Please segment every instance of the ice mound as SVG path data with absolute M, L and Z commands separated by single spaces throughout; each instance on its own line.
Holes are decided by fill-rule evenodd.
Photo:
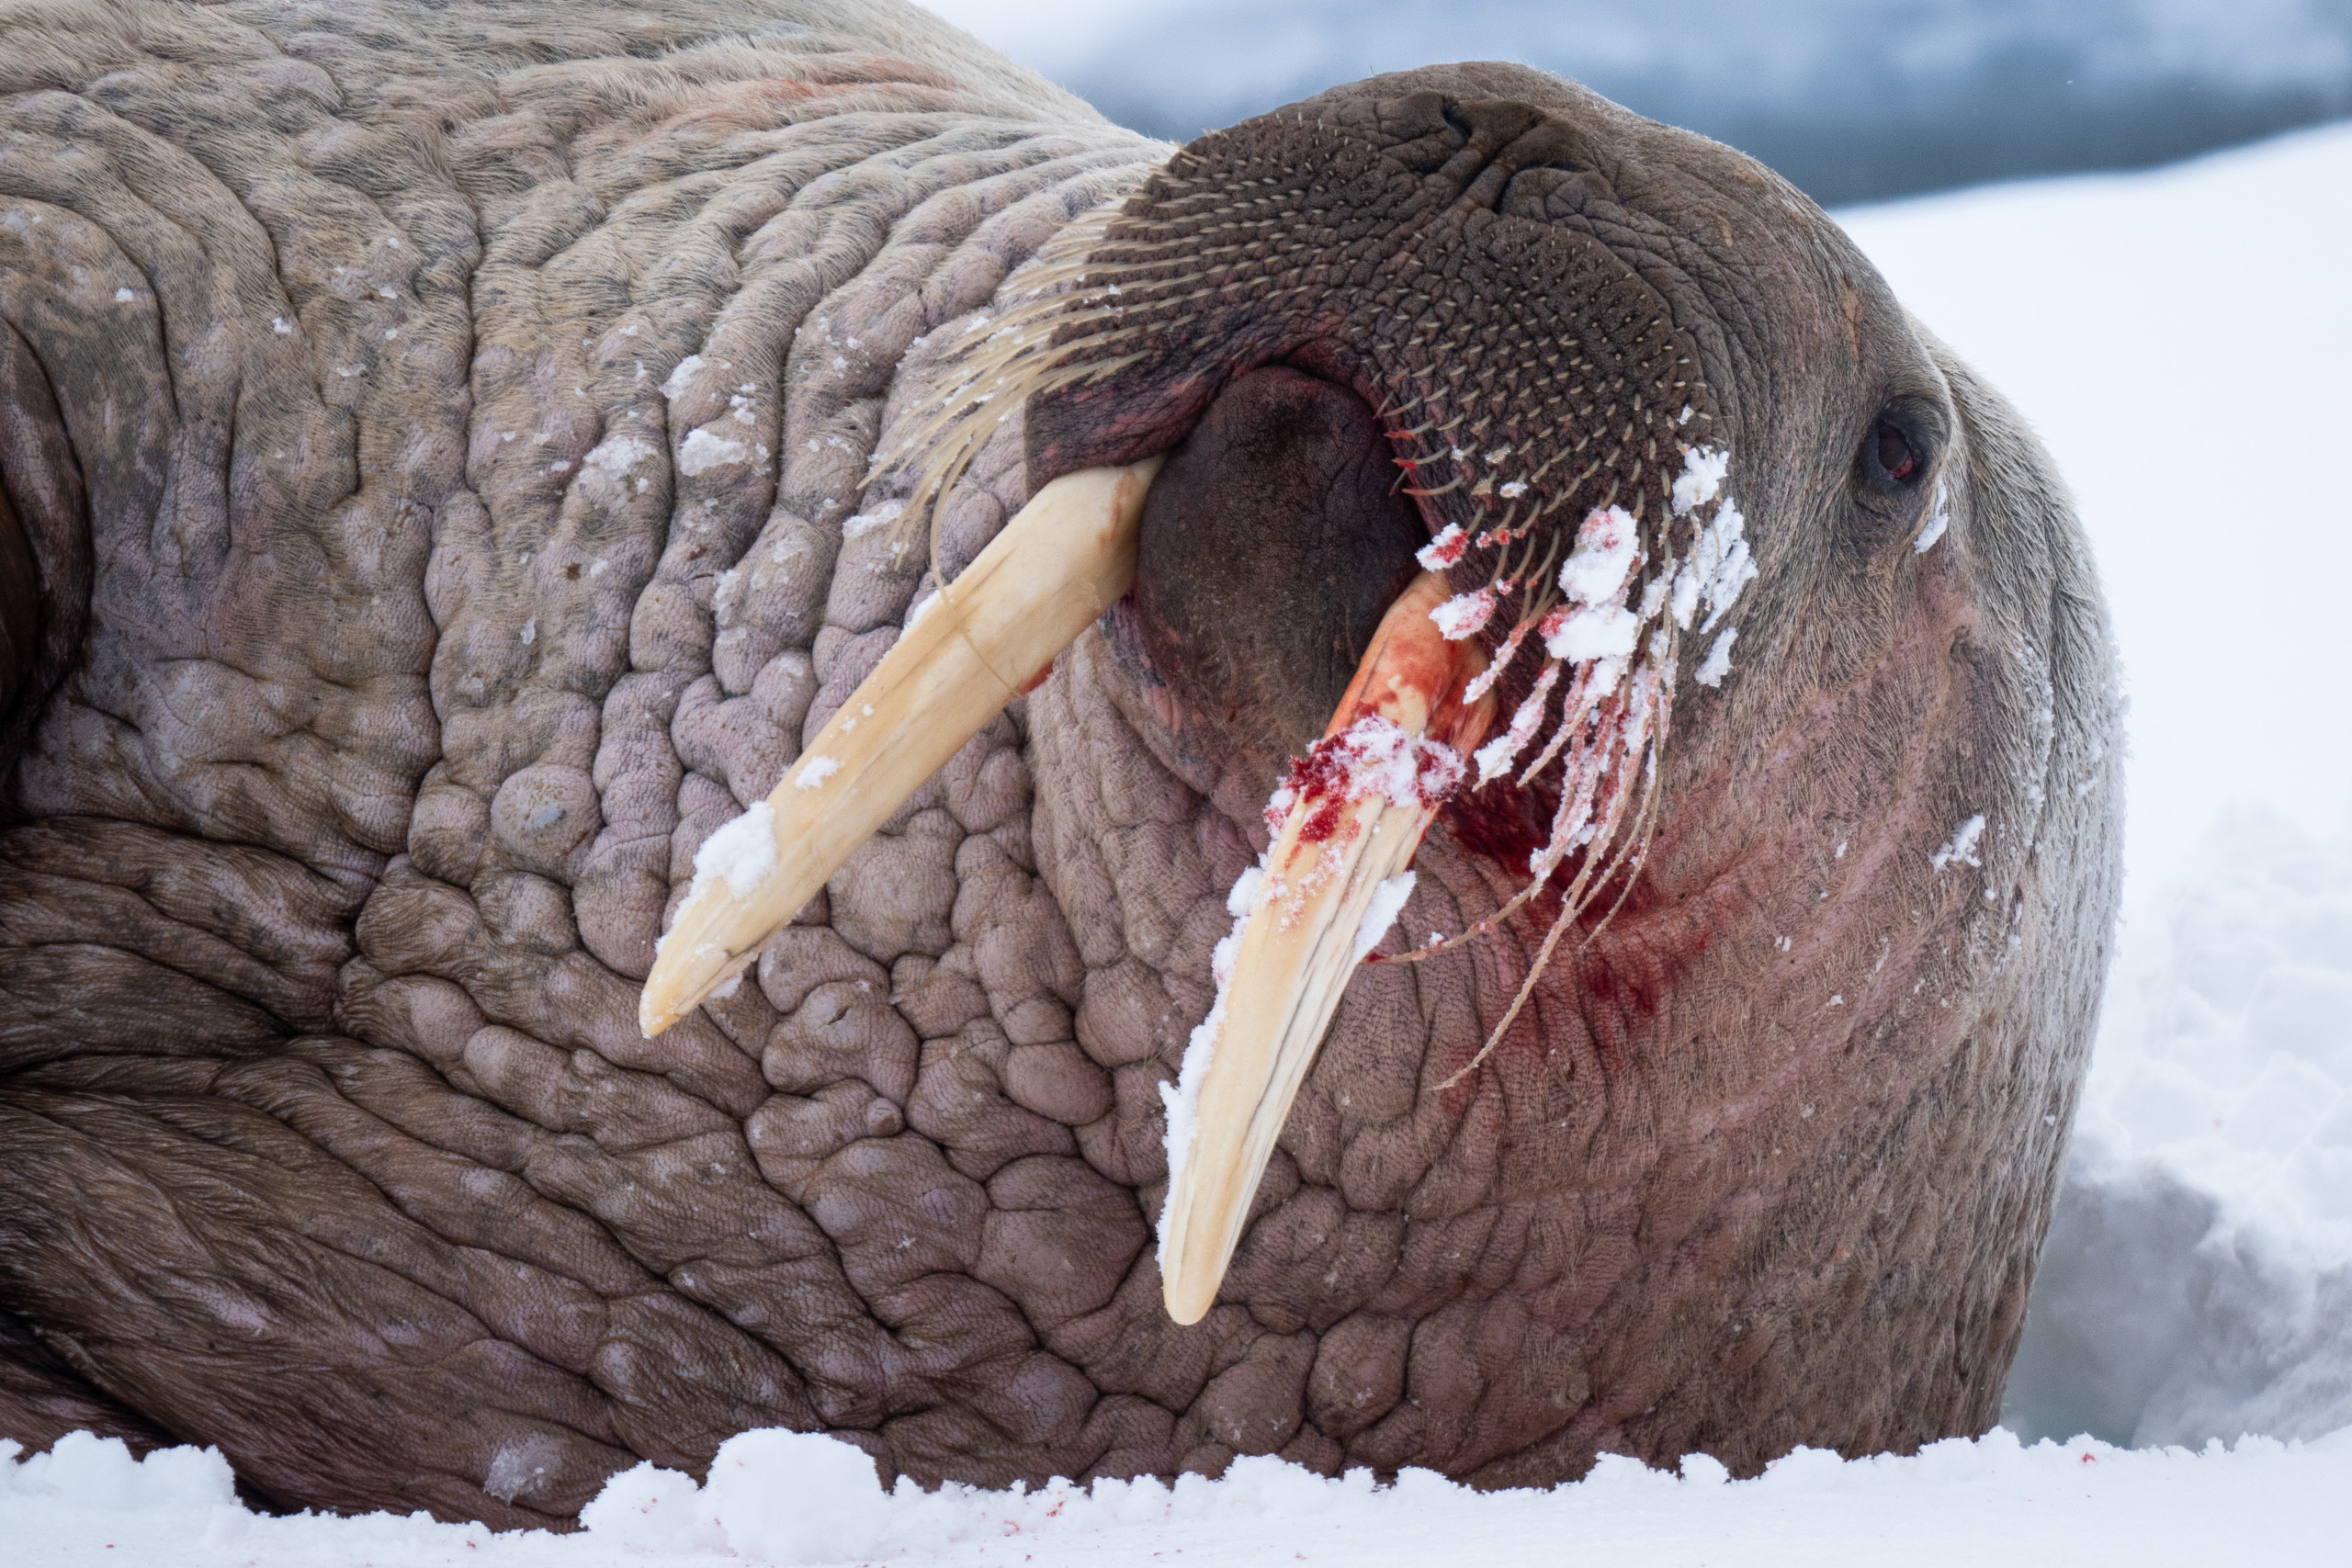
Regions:
M 2127 920 L 2078 1124 L 2068 1184 L 2057 1209 L 2003 1417 L 2027 1436 L 2085 1433 L 2139 1446 L 2233 1438 L 2245 1432 L 2310 1438 L 2352 1424 L 2352 833 L 2321 843 L 2271 814 L 2247 808 L 2223 817 L 2195 853 L 2188 872 Z

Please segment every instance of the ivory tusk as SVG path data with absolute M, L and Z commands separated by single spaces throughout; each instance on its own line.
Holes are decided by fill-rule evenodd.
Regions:
M 1353 788 L 1327 762 L 1369 716 L 1402 729 L 1409 759 L 1425 739 L 1453 747 L 1453 766 L 1482 739 L 1495 710 L 1491 693 L 1464 707 L 1460 694 L 1487 661 L 1476 641 L 1447 643 L 1428 616 L 1452 592 L 1443 576 L 1426 572 L 1390 607 L 1313 758 L 1293 775 L 1294 800 L 1261 866 L 1261 880 L 1239 932 L 1238 950 L 1212 1020 L 1206 1064 L 1194 1086 L 1193 1051 L 1170 1111 L 1170 1184 L 1160 1224 L 1164 1303 L 1177 1324 L 1197 1323 L 1215 1303 L 1267 1161 L 1359 958 L 1381 932 L 1358 940 L 1379 886 L 1408 865 L 1443 798 L 1442 791 Z
M 772 932 L 788 922 L 864 840 L 993 716 L 1048 670 L 1057 655 L 1133 585 L 1144 499 L 1162 459 L 1156 455 L 1128 467 L 1088 469 L 1057 478 L 1038 491 L 965 570 L 911 619 L 880 663 L 810 743 L 763 803 L 715 833 L 697 860 L 695 880 L 658 949 L 640 999 L 640 1028 L 649 1038 L 661 1032 L 746 968 Z

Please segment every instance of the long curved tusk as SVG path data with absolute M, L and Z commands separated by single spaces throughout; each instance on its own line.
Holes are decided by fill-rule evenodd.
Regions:
M 774 931 L 786 923 L 897 807 L 1013 697 L 1034 685 L 1062 649 L 1133 586 L 1144 498 L 1163 458 L 1156 455 L 1131 466 L 1084 470 L 1057 478 L 1038 491 L 965 571 L 912 617 L 877 667 L 831 719 L 766 799 L 714 834 L 697 858 L 695 882 L 658 950 L 640 999 L 640 1028 L 650 1037 L 660 1033 L 743 970 Z
M 1403 872 L 1420 844 L 1442 796 L 1388 778 L 1369 787 L 1343 776 L 1355 738 L 1370 735 L 1418 781 L 1424 739 L 1466 753 L 1481 740 L 1496 708 L 1490 693 L 1465 705 L 1461 694 L 1487 662 L 1477 641 L 1446 642 L 1429 616 L 1452 592 L 1443 576 L 1425 572 L 1389 609 L 1316 752 L 1329 761 L 1294 773 L 1294 798 L 1261 867 L 1261 881 L 1244 919 L 1230 975 L 1211 1020 L 1206 1066 L 1195 1077 L 1194 1045 L 1170 1111 L 1170 1183 L 1159 1226 L 1164 1303 L 1174 1322 L 1194 1324 L 1214 1305 L 1269 1157 L 1351 974 L 1387 920 L 1363 941 L 1366 917 L 1383 883 Z M 1385 721 L 1394 730 L 1359 729 L 1367 718 Z

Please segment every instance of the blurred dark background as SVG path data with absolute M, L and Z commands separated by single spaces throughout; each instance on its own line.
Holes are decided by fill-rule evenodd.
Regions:
M 2352 0 L 1162 0 L 1122 12 L 1094 10 L 1081 28 L 1036 34 L 1015 52 L 1131 127 L 1181 141 L 1367 74 L 1446 60 L 1511 59 L 1570 75 L 1642 113 L 1697 130 L 1749 152 L 1830 206 L 2018 176 L 2142 166 L 2352 113 Z

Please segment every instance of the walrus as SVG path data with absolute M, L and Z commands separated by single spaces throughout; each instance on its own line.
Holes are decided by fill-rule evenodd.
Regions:
M 2017 416 L 1917 321 L 1814 204 L 1746 157 L 1512 65 L 1443 65 L 1342 86 L 1178 149 L 1138 138 L 915 9 L 880 0 L 543 6 L 17 3 L 0 10 L 0 564 L 7 817 L 0 839 L 0 1434 L 217 1444 L 259 1503 L 556 1526 L 640 1459 L 695 1472 L 739 1430 L 828 1430 L 922 1485 L 1219 1471 L 1238 1454 L 1520 1486 L 1580 1475 L 1602 1451 L 1755 1471 L 1794 1445 L 1897 1451 L 1991 1425 L 2021 1324 L 2097 1010 L 2119 880 L 2118 684 L 2094 569 L 2054 468 Z

